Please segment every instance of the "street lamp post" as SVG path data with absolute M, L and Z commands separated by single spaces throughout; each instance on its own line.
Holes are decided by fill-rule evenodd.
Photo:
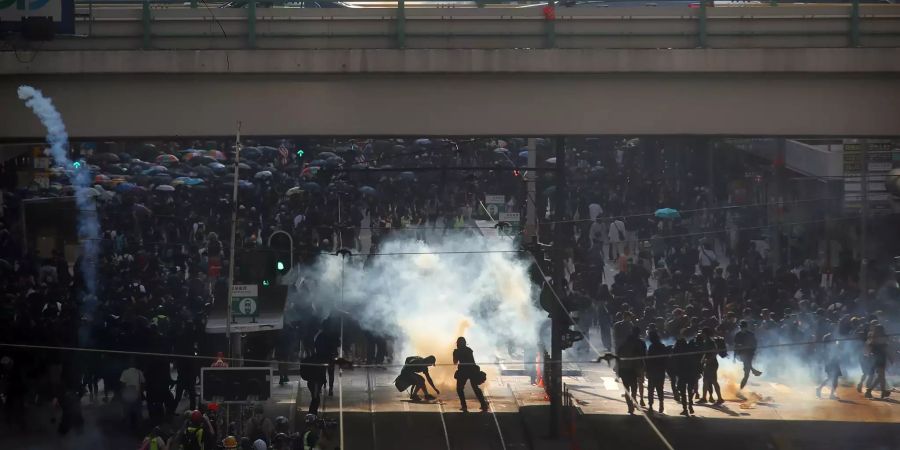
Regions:
M 240 122 L 239 122 L 236 137 L 234 167 L 232 209 L 229 264 L 228 283 L 227 309 L 226 320 L 226 338 L 229 343 L 229 357 L 231 365 L 234 365 L 234 359 L 240 359 L 241 351 L 241 343 L 240 332 L 232 335 L 231 330 L 231 323 L 233 319 L 233 306 L 232 304 L 233 296 L 235 258 L 236 234 L 238 206 L 239 172 L 240 134 Z

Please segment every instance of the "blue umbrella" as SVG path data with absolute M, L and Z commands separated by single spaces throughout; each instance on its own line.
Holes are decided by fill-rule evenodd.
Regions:
M 131 183 L 125 182 L 126 183 L 122 183 L 118 184 L 115 188 L 115 191 L 119 193 L 124 193 L 133 190 L 137 186 Z
M 521 158 L 527 158 L 528 156 L 528 150 L 523 150 L 518 153 L 518 157 Z
M 359 188 L 359 192 L 363 194 L 370 195 L 375 195 L 377 191 L 376 190 L 376 189 L 370 186 L 363 186 Z
M 663 208 L 655 211 L 654 215 L 658 218 L 665 219 L 676 219 L 681 217 L 679 211 L 671 208 Z

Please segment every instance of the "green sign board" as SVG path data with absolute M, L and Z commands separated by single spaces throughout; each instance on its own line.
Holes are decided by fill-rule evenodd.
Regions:
M 239 318 L 250 318 L 254 319 L 259 316 L 258 291 L 258 285 L 233 285 L 232 290 L 232 320 Z

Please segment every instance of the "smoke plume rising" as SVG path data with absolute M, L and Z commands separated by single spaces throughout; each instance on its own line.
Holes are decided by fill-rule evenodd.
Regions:
M 82 256 L 81 269 L 86 291 L 82 313 L 90 313 L 96 300 L 96 266 L 99 232 L 100 228 L 95 203 L 89 192 L 91 181 L 90 169 L 81 163 L 75 164 L 68 158 L 68 136 L 61 116 L 50 99 L 44 96 L 41 91 L 26 85 L 18 87 L 18 96 L 36 115 L 47 130 L 46 140 L 50 145 L 49 151 L 56 165 L 64 169 L 74 189 L 78 211 L 78 230 L 82 246 Z
M 453 382 L 452 352 L 457 337 L 465 336 L 478 362 L 495 362 L 509 350 L 537 345 L 537 323 L 545 314 L 538 310 L 533 299 L 536 292 L 527 274 L 528 262 L 517 253 L 511 241 L 486 239 L 480 236 L 447 237 L 439 243 L 425 243 L 408 239 L 393 240 L 382 244 L 377 256 L 356 256 L 346 257 L 323 255 L 317 264 L 294 272 L 294 276 L 302 276 L 310 281 L 308 299 L 322 317 L 344 311 L 366 330 L 392 338 L 394 343 L 394 362 L 400 364 L 407 355 L 436 356 L 438 365 L 430 371 L 443 393 L 452 395 L 452 388 L 444 392 Z M 292 294 L 288 301 L 301 302 L 299 294 Z M 482 369 L 491 375 L 493 366 L 482 365 Z

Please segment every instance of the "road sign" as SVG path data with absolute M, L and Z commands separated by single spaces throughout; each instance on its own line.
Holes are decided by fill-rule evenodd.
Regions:
M 258 285 L 232 285 L 232 320 L 239 318 L 250 318 L 255 320 L 259 315 L 258 292 Z
M 489 205 L 492 204 L 497 204 L 502 205 L 506 203 L 505 196 L 503 195 L 494 195 L 488 194 L 486 195 L 485 196 L 485 204 Z

